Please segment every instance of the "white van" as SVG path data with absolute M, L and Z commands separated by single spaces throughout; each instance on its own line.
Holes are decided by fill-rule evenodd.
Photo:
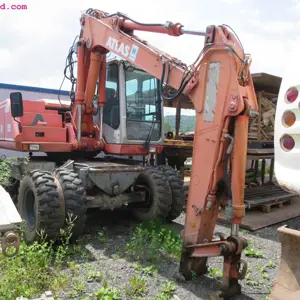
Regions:
M 289 61 L 286 61 L 286 67 L 281 84 L 277 102 L 275 121 L 274 143 L 275 151 L 275 158 L 274 167 L 275 175 L 279 185 L 285 190 L 289 192 L 300 194 L 300 65 L 299 54 L 295 53 L 287 56 Z

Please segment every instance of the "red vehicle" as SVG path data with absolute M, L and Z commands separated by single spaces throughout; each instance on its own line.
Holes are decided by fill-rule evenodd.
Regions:
M 3 103 L 1 122 L 7 130 L 5 137 L 0 143 L 1 147 L 29 152 L 42 151 L 48 153 L 48 160 L 31 158 L 29 165 L 15 167 L 13 175 L 19 186 L 17 204 L 21 215 L 27 222 L 25 237 L 29 243 L 37 238 L 36 229 L 43 228 L 50 237 L 54 237 L 65 223 L 66 214 L 72 213 L 77 217 L 73 233 L 75 237 L 80 234 L 85 222 L 86 207 L 111 208 L 128 205 L 140 220 L 162 219 L 173 220 L 181 213 L 184 201 L 182 183 L 173 169 L 167 166 L 143 166 L 127 162 L 112 162 L 90 158 L 99 153 L 129 155 L 142 155 L 158 153 L 161 149 L 162 133 L 162 99 L 172 102 L 181 92 L 190 98 L 196 110 L 196 120 L 190 190 L 188 196 L 185 226 L 183 233 L 183 248 L 180 269 L 185 278 L 190 279 L 193 272 L 198 275 L 205 273 L 207 256 L 224 256 L 223 284 L 221 297 L 227 299 L 241 290 L 238 280 L 243 278 L 245 271 L 240 255 L 247 244 L 246 240 L 238 236 L 239 225 L 245 213 L 244 188 L 249 115 L 254 115 L 257 110 L 257 102 L 249 69 L 251 61 L 250 56 L 246 55 L 237 36 L 230 31 L 228 26 L 208 26 L 205 32 L 187 31 L 180 23 L 152 24 L 139 23 L 120 13 L 110 14 L 89 8 L 80 19 L 81 27 L 79 41 L 70 51 L 69 60 L 72 66 L 71 54 L 77 49 L 77 79 L 71 71 L 70 78 L 75 87 L 71 92 L 71 105 L 61 105 L 42 100 L 38 101 L 23 100 L 21 93 L 12 93 L 9 100 Z M 135 35 L 136 30 L 148 31 L 176 36 L 191 34 L 204 36 L 204 45 L 194 63 L 189 66 L 155 48 Z M 214 239 L 214 230 L 219 206 L 226 203 L 228 219 L 232 227 L 231 236 Z M 109 51 L 119 56 L 126 62 L 106 65 L 106 55 Z M 169 86 L 176 90 L 171 95 Z M 100 118 L 95 123 L 95 114 Z

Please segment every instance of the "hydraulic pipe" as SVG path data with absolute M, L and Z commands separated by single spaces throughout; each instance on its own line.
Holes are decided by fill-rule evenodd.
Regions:
M 186 29 L 181 28 L 181 33 L 184 34 L 192 35 L 205 36 L 206 34 L 206 32 L 200 31 L 188 30 L 184 30 Z
M 78 42 L 77 55 L 77 87 L 75 97 L 75 101 L 78 103 L 83 103 L 84 99 L 84 84 L 85 80 L 84 75 L 85 74 L 84 69 L 84 44 L 83 40 L 82 40 Z
M 245 178 L 246 169 L 247 151 L 248 129 L 249 120 L 248 116 L 237 116 L 235 120 L 234 137 L 233 155 L 232 166 L 232 202 L 233 216 L 232 223 L 236 224 L 240 224 L 242 219 L 245 214 L 244 194 Z
M 100 128 L 99 137 L 100 142 L 103 138 L 103 107 L 101 106 L 99 110 L 99 130 Z
M 99 140 L 103 140 L 103 108 L 106 102 L 106 55 L 101 53 L 100 60 L 99 80 L 98 85 L 98 97 L 99 117 L 99 130 L 100 128 L 99 136 Z
M 183 25 L 179 23 L 173 24 L 172 22 L 168 22 L 164 25 L 158 26 L 143 24 L 141 24 L 135 23 L 129 20 L 124 20 L 122 26 L 123 28 L 129 30 L 134 31 L 134 30 L 151 32 L 167 34 L 173 36 L 178 36 L 182 35 L 181 30 L 183 26 Z
M 84 105 L 85 105 L 84 109 L 85 109 L 84 113 L 87 114 L 91 113 L 93 110 L 93 100 L 94 98 L 97 81 L 98 74 L 100 66 L 100 54 L 93 52 L 92 51 L 90 58 L 90 64 L 89 68 L 87 81 L 85 93 Z
M 231 236 L 236 236 L 237 238 L 239 231 L 239 224 L 231 224 Z
M 79 142 L 81 139 L 81 133 L 82 129 L 81 131 L 82 127 L 81 129 L 82 115 L 82 106 L 80 103 L 77 107 L 77 138 Z

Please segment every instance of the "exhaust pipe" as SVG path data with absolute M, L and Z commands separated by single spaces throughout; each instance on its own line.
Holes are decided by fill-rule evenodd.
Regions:
M 270 296 L 270 300 L 300 300 L 300 231 L 283 226 L 278 228 L 278 230 L 281 246 L 281 259 L 278 271 L 276 276 L 274 285 L 273 290 Z

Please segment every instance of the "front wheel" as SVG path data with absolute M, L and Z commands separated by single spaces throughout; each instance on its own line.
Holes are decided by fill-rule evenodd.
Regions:
M 35 171 L 32 171 L 28 174 L 24 176 L 20 183 L 18 195 L 18 202 L 17 206 L 21 217 L 25 222 L 23 230 L 24 239 L 26 243 L 32 243 L 35 241 L 40 240 L 41 234 L 47 240 L 54 240 L 59 235 L 61 224 L 61 219 L 60 202 L 54 178 L 50 173 L 39 170 Z
M 168 216 L 171 208 L 172 202 L 172 195 L 170 186 L 166 177 L 163 172 L 159 169 L 154 167 L 147 167 L 139 176 L 136 181 L 135 186 L 138 188 L 142 188 L 146 190 L 146 195 L 144 203 L 140 204 L 138 208 L 133 208 L 133 212 L 137 219 L 141 221 L 161 220 L 165 220 Z

